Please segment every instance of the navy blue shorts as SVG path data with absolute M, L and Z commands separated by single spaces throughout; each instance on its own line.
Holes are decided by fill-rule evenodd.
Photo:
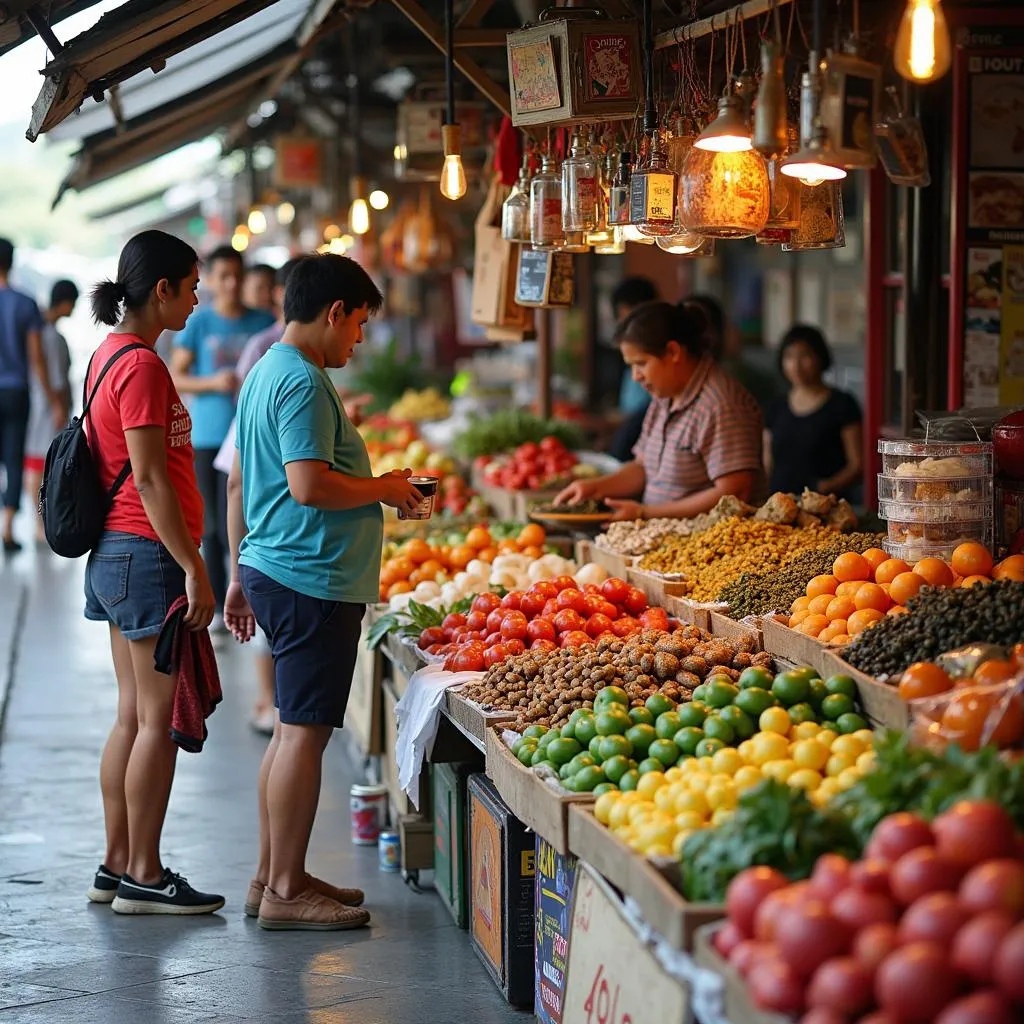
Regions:
M 116 626 L 127 640 L 138 640 L 157 635 L 172 604 L 185 593 L 185 573 L 162 544 L 147 538 L 120 532 L 105 532 L 88 559 L 85 575 L 85 617 L 91 620 L 109 622 Z
M 323 600 L 296 592 L 249 566 L 241 565 L 240 582 L 258 623 L 268 638 L 275 668 L 275 704 L 283 724 L 343 726 L 361 634 L 365 605 Z

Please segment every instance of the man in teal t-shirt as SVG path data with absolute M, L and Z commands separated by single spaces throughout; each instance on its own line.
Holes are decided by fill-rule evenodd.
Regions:
M 362 337 L 363 325 L 384 299 L 364 270 L 351 259 L 330 254 L 303 258 L 292 269 L 284 298 L 285 333 L 248 374 L 239 396 L 235 458 L 228 484 L 232 577 L 224 607 L 225 622 L 239 641 L 251 639 L 257 621 L 269 640 L 274 661 L 276 725 L 260 771 L 260 853 L 244 909 L 268 929 L 347 929 L 367 924 L 361 889 L 340 889 L 307 874 L 304 863 L 319 796 L 322 755 L 334 729 L 342 727 L 367 604 L 377 600 L 383 529 L 381 503 L 412 512 L 421 498 L 405 470 L 374 478 L 364 443 L 346 415 L 325 369 L 345 366 Z

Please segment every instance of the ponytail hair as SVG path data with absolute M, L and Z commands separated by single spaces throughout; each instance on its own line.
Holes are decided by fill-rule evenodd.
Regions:
M 700 359 L 707 351 L 707 319 L 699 308 L 691 308 L 684 304 L 675 305 L 664 301 L 646 302 L 636 308 L 621 324 L 616 335 L 617 343 L 629 342 L 648 354 L 660 358 L 664 356 L 669 342 L 674 341 L 693 358 Z
M 97 323 L 113 326 L 118 323 L 124 311 L 136 310 L 145 306 L 159 281 L 166 279 L 175 291 L 192 272 L 198 263 L 198 255 L 191 246 L 174 236 L 160 230 L 148 230 L 135 235 L 124 246 L 119 259 L 116 280 L 105 280 L 96 285 L 91 294 L 91 306 L 94 319 Z

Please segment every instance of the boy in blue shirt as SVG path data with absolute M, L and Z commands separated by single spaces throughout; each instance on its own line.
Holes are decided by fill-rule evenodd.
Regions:
M 381 503 L 412 512 L 420 498 L 406 470 L 373 477 L 364 441 L 348 419 L 325 368 L 344 367 L 362 338 L 363 324 L 382 306 L 382 296 L 363 268 L 345 256 L 323 255 L 302 258 L 292 269 L 284 299 L 285 333 L 248 374 L 239 396 L 235 461 L 228 482 L 232 575 L 224 610 L 225 622 L 239 641 L 251 639 L 256 621 L 268 636 L 274 661 L 276 723 L 259 775 L 260 859 L 244 908 L 268 929 L 348 929 L 368 924 L 361 889 L 339 889 L 306 873 L 305 858 L 319 797 L 322 755 L 334 729 L 343 725 L 366 605 L 377 600 L 383 527 Z
M 195 311 L 176 340 L 171 359 L 171 369 L 179 394 L 191 396 L 189 407 L 193 425 L 192 435 L 197 481 L 204 504 L 204 531 L 202 549 L 218 609 L 222 609 L 227 585 L 227 558 L 228 552 L 226 478 L 214 468 L 214 461 L 234 417 L 237 382 L 235 370 L 242 351 L 251 337 L 274 323 L 273 314 L 248 308 L 240 301 L 244 269 L 241 255 L 229 246 L 216 248 L 209 256 L 205 280 L 213 302 Z

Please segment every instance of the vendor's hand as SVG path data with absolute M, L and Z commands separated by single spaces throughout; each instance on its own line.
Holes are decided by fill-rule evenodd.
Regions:
M 610 499 L 605 499 L 605 503 L 613 510 L 613 521 L 632 521 L 644 518 L 643 513 L 643 507 L 641 503 L 631 500 Z
M 575 505 L 599 497 L 600 484 L 599 480 L 578 480 L 569 485 L 558 494 L 554 501 L 554 505 Z
M 239 581 L 233 581 L 229 585 L 225 598 L 223 616 L 226 627 L 239 642 L 244 643 L 250 641 L 255 634 L 255 617 Z

